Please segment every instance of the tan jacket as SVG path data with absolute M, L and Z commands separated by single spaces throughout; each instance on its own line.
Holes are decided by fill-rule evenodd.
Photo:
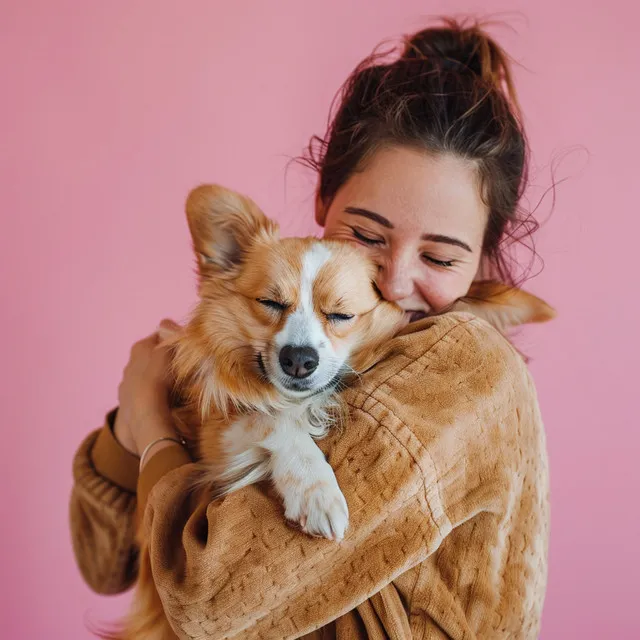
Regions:
M 533 383 L 521 357 L 493 328 L 469 315 L 456 312 L 413 324 L 397 339 L 397 352 L 365 375 L 359 386 L 343 392 L 351 417 L 343 434 L 333 434 L 321 442 L 350 507 L 350 526 L 343 543 L 311 538 L 286 526 L 280 502 L 263 487 L 253 486 L 206 505 L 191 505 L 186 487 L 194 468 L 180 447 L 169 447 L 155 454 L 138 478 L 137 460 L 115 441 L 109 424 L 88 436 L 76 454 L 70 513 L 73 544 L 80 569 L 89 586 L 99 593 L 120 593 L 136 580 L 136 550 L 133 540 L 136 508 L 142 513 L 149 537 L 153 573 L 168 616 L 179 638 L 336 638 L 340 640 L 421 638 L 537 638 L 546 584 L 549 522 L 547 461 L 545 439 Z

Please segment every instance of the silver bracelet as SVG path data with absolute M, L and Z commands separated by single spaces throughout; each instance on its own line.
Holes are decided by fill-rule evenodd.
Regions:
M 187 445 L 185 438 L 165 437 L 161 437 L 154 440 L 147 445 L 144 449 L 140 457 L 139 469 L 141 472 L 143 465 L 144 461 L 147 456 L 148 452 L 156 445 L 161 442 L 166 441 L 171 441 L 184 447 Z

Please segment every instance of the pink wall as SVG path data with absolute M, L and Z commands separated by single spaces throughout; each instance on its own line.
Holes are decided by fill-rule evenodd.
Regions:
M 108 619 L 123 611 L 128 596 L 109 599 L 91 595 L 74 567 L 67 526 L 72 454 L 82 438 L 116 401 L 116 389 L 131 344 L 166 314 L 181 319 L 194 299 L 191 257 L 182 206 L 186 191 L 197 182 L 214 179 L 250 193 L 293 234 L 311 232 L 312 178 L 295 168 L 284 174 L 288 158 L 300 150 L 311 133 L 322 131 L 332 94 L 356 62 L 380 39 L 420 27 L 429 13 L 516 10 L 508 18 L 520 33 L 501 31 L 503 42 L 523 66 L 516 72 L 538 169 L 533 196 L 549 184 L 548 164 L 556 155 L 580 144 L 589 152 L 570 155 L 556 175 L 570 178 L 559 187 L 556 211 L 541 233 L 538 247 L 546 261 L 545 271 L 528 285 L 559 308 L 559 319 L 551 325 L 526 331 L 521 342 L 534 359 L 532 366 L 547 427 L 552 470 L 553 516 L 549 585 L 542 638 L 640 638 L 637 576 L 640 554 L 637 392 L 640 313 L 637 261 L 639 222 L 637 83 L 640 59 L 636 43 L 638 11 L 626 0 L 592 3 L 573 0 L 528 2 L 389 0 L 246 2 L 105 2 L 9 0 L 0 3 L 0 172 L 3 364 L 2 403 L 1 597 L 2 637 L 87 639 L 83 618 Z

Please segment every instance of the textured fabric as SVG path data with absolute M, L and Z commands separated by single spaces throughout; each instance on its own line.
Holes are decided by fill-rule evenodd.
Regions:
M 125 449 L 117 440 L 113 432 L 117 410 L 116 408 L 107 414 L 105 424 L 92 446 L 91 457 L 93 464 L 97 473 L 107 478 L 114 484 L 132 493 L 136 493 L 139 471 L 139 457 Z
M 74 458 L 73 469 L 74 482 L 70 504 L 70 520 L 73 549 L 84 579 L 93 590 L 102 594 L 115 594 L 127 589 L 136 579 L 138 551 L 135 542 L 136 495 L 133 491 L 118 483 L 117 479 L 127 478 L 133 489 L 137 480 L 137 464 L 134 457 L 115 441 L 109 422 L 110 413 L 104 428 L 89 435 L 80 446 Z M 109 460 L 112 464 L 109 475 L 100 475 L 90 454 L 96 449 L 101 453 L 102 468 L 106 470 Z
M 148 499 L 148 496 L 152 489 L 159 479 L 172 469 L 191 462 L 191 458 L 184 448 L 179 445 L 172 445 L 160 450 L 151 456 L 145 464 L 144 468 L 138 479 L 137 487 L 138 507 L 138 516 L 142 515 Z
M 280 501 L 264 486 L 251 486 L 219 501 L 197 503 L 187 489 L 195 465 L 183 464 L 156 473 L 143 517 L 149 539 L 153 574 L 170 621 L 179 638 L 295 638 L 352 640 L 386 638 L 537 638 L 545 588 L 549 513 L 546 446 L 535 391 L 523 360 L 503 337 L 483 322 L 465 314 L 448 314 L 412 325 L 396 339 L 394 354 L 364 375 L 359 385 L 342 393 L 351 413 L 346 428 L 319 443 L 336 473 L 350 509 L 350 526 L 343 543 L 311 538 L 286 526 Z M 122 558 L 132 557 L 131 538 L 123 533 L 131 528 L 133 497 L 96 472 L 91 460 L 92 434 L 78 451 L 70 520 L 77 560 L 88 583 L 100 593 L 126 589 L 133 577 L 122 569 Z

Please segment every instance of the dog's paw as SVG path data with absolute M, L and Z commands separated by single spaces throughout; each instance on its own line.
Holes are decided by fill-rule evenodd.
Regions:
M 296 524 L 307 534 L 318 537 L 323 537 L 337 541 L 343 539 L 348 525 L 349 515 L 346 501 L 336 481 L 332 480 L 321 480 L 305 486 L 301 484 L 286 491 L 284 496 L 285 506 L 285 517 L 291 522 Z

